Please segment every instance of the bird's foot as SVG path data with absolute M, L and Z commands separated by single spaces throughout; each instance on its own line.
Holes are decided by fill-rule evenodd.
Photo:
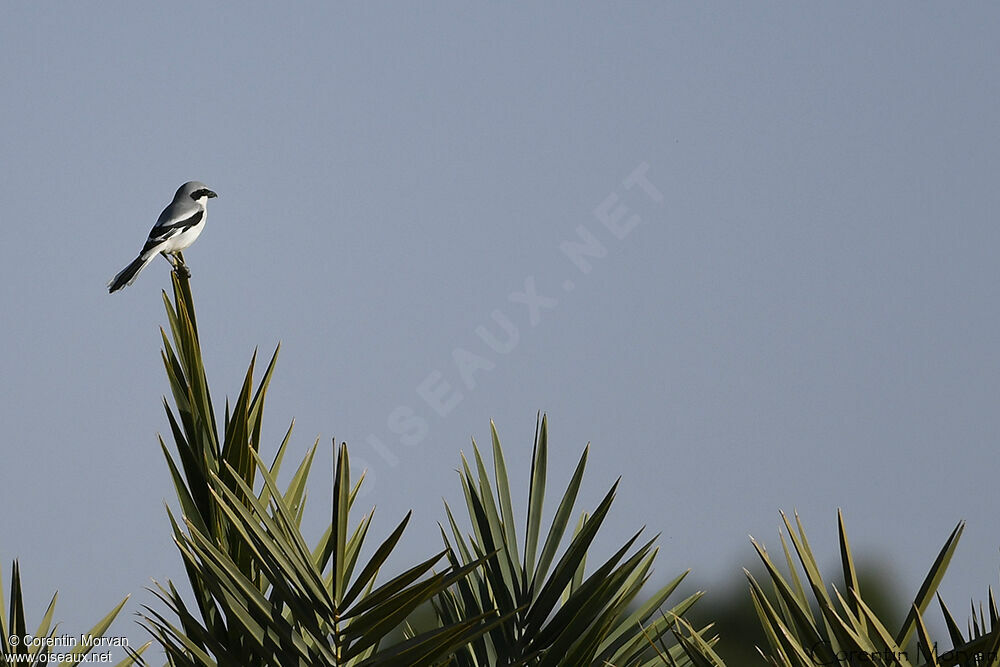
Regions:
M 180 276 L 186 278 L 190 278 L 191 274 L 190 270 L 187 265 L 179 261 L 174 267 L 174 271 Z

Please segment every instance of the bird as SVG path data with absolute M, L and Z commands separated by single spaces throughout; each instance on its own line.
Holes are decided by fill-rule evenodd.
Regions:
M 110 294 L 133 283 L 140 272 L 154 260 L 161 253 L 176 271 L 190 274 L 179 253 L 193 243 L 203 231 L 207 217 L 206 206 L 207 200 L 219 196 L 200 181 L 189 181 L 180 186 L 176 192 L 171 203 L 161 212 L 137 258 L 124 268 L 107 283 Z

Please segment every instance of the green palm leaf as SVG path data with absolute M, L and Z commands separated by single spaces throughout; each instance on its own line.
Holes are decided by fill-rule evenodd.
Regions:
M 653 617 L 685 576 L 674 579 L 637 608 L 632 608 L 648 579 L 655 554 L 652 540 L 638 545 L 640 531 L 588 575 L 585 569 L 592 543 L 608 517 L 619 483 L 615 483 L 592 513 L 585 513 L 572 537 L 566 536 L 583 478 L 589 448 L 585 448 L 556 509 L 546 534 L 542 536 L 544 501 L 548 460 L 548 420 L 543 415 L 537 425 L 532 460 L 523 553 L 520 549 L 506 460 L 495 425 L 490 425 L 493 459 L 492 472 L 474 441 L 472 466 L 463 455 L 460 479 L 471 525 L 470 534 L 460 528 L 448 504 L 444 503 L 450 532 L 441 529 L 449 560 L 454 566 L 486 558 L 485 566 L 437 597 L 433 608 L 442 625 L 496 609 L 504 620 L 454 655 L 459 667 L 494 665 L 632 665 L 650 649 L 640 624 Z M 700 594 L 696 594 L 671 611 L 679 615 L 685 612 Z M 652 623 L 657 639 L 669 631 L 670 623 Z
M 153 591 L 179 621 L 171 623 L 162 612 L 147 607 L 142 621 L 163 648 L 171 665 L 218 665 L 246 667 L 278 665 L 405 666 L 439 664 L 460 647 L 505 620 L 491 609 L 390 646 L 385 639 L 413 610 L 447 591 L 483 565 L 480 559 L 447 565 L 441 573 L 432 571 L 447 553 L 441 552 L 380 585 L 375 582 L 388 558 L 397 546 L 410 517 L 405 517 L 366 562 L 360 558 L 374 513 L 367 513 L 351 528 L 350 514 L 362 480 L 352 486 L 347 445 L 336 448 L 330 526 L 312 547 L 300 531 L 306 497 L 306 484 L 317 445 L 310 448 L 283 491 L 276 479 L 291 436 L 290 426 L 268 468 L 260 454 L 263 408 L 276 360 L 277 348 L 260 380 L 254 381 L 255 351 L 234 402 L 227 401 L 220 439 L 208 388 L 188 278 L 173 274 L 174 300 L 164 298 L 172 341 L 163 333 L 163 358 L 175 406 L 165 405 L 177 453 L 177 463 L 164 446 L 170 474 L 180 501 L 181 522 L 167 511 L 197 606 L 192 610 L 172 583 Z
M 776 592 L 770 597 L 747 571 L 752 599 L 772 652 L 764 656 L 770 664 L 786 667 L 812 667 L 816 664 L 835 664 L 846 656 L 865 656 L 865 664 L 889 667 L 953 667 L 960 664 L 989 664 L 991 646 L 1000 647 L 1000 627 L 991 613 L 990 631 L 985 629 L 985 619 L 979 624 L 983 627 L 966 638 L 943 602 L 939 602 L 953 648 L 949 653 L 938 654 L 937 644 L 928 631 L 923 615 L 944 575 L 965 525 L 960 522 L 948 537 L 913 600 L 901 629 L 894 636 L 866 601 L 860 589 L 855 565 L 842 515 L 838 511 L 838 526 L 841 568 L 847 590 L 844 595 L 824 581 L 798 516 L 794 524 L 782 513 L 784 524 L 815 603 L 821 612 L 822 624 L 813 616 L 810 603 L 796 573 L 796 567 L 782 535 L 789 575 L 782 573 L 761 544 L 752 541 Z M 918 650 L 923 661 L 914 660 Z
M 54 660 L 48 660 L 55 653 L 72 653 L 81 659 L 90 653 L 94 647 L 77 644 L 71 648 L 53 643 L 59 628 L 53 622 L 58 594 L 53 594 L 40 621 L 31 637 L 50 641 L 32 646 L 26 645 L 24 638 L 29 634 L 19 564 L 16 559 L 12 564 L 9 600 L 9 610 L 4 603 L 2 568 L 0 568 L 0 636 L 0 664 L 29 664 L 33 665 L 54 664 Z M 128 600 L 127 595 L 87 632 L 82 634 L 98 639 L 103 637 Z M 128 656 L 118 663 L 118 667 L 136 664 L 132 656 Z M 79 664 L 79 660 L 67 660 L 58 663 L 62 667 Z M 132 652 L 136 657 L 147 649 L 149 643 Z M 30 663 L 15 657 L 29 654 L 33 657 Z

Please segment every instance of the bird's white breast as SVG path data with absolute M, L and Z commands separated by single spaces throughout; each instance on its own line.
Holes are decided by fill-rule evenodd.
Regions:
M 203 230 L 207 219 L 207 208 L 205 205 L 207 198 L 202 197 L 198 202 L 202 209 L 202 215 L 201 220 L 197 224 L 181 233 L 163 242 L 159 248 L 159 252 L 169 253 L 183 250 L 190 246 L 196 240 Z

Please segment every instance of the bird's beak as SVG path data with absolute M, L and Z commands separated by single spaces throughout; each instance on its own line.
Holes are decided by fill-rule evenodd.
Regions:
M 206 196 L 209 198 L 216 198 L 218 195 L 213 191 L 208 191 Z

